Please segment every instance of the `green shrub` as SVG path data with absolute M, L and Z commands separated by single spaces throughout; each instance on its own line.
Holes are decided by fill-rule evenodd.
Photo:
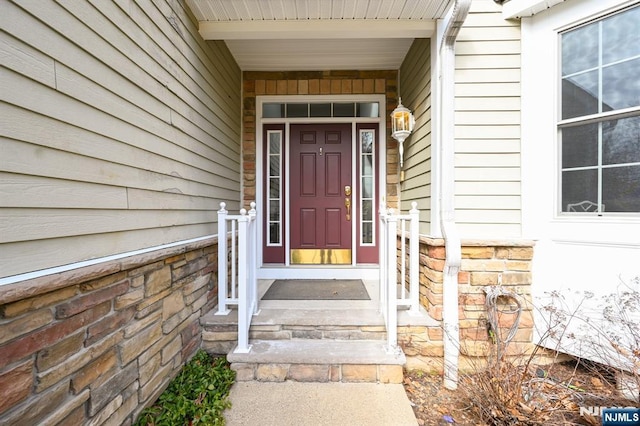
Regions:
M 235 379 L 235 371 L 230 369 L 225 357 L 213 358 L 201 349 L 183 368 L 177 377 L 172 381 L 153 406 L 147 408 L 140 414 L 135 426 L 224 425 L 223 411 L 231 405 L 228 399 L 229 391 Z

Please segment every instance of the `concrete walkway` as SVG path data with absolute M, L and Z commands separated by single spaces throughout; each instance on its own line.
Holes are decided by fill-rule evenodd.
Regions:
M 374 426 L 416 426 L 417 422 L 402 384 L 348 383 L 335 383 L 265 382 L 250 381 L 234 383 L 229 397 L 233 407 L 225 411 L 227 426 L 253 425 L 268 426 L 306 425 L 315 426 L 357 426 L 361 425 Z

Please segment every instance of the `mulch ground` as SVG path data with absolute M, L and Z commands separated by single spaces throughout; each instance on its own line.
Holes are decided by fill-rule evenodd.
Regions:
M 469 407 L 460 396 L 458 392 L 445 389 L 442 383 L 442 376 L 428 374 L 420 371 L 405 372 L 404 383 L 405 389 L 411 403 L 419 425 L 423 426 L 460 424 L 458 425 L 483 425 L 469 409 Z
M 473 407 L 474 401 L 464 396 L 470 389 L 460 389 L 453 391 L 445 389 L 442 383 L 442 376 L 428 374 L 421 371 L 406 371 L 404 378 L 404 386 L 419 424 L 423 426 L 469 425 L 470 426 L 491 424 L 482 420 Z M 543 424 L 566 425 L 601 425 L 601 418 L 593 416 L 580 416 L 579 407 L 600 406 L 629 406 L 634 404 L 627 400 L 621 400 L 616 396 L 615 382 L 611 376 L 602 371 L 595 371 L 593 366 L 587 366 L 575 361 L 562 362 L 551 366 L 540 366 L 545 372 L 549 372 L 549 376 L 555 385 L 561 384 L 574 390 L 573 395 L 574 402 L 568 408 L 559 412 L 551 419 L 547 419 Z M 527 424 L 527 422 L 515 422 L 512 424 Z M 478 395 L 474 395 L 477 402 Z M 605 404 L 606 400 L 612 404 Z M 616 405 L 621 403 L 625 405 Z

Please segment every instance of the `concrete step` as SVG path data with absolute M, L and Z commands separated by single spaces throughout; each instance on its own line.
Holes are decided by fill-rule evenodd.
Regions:
M 253 317 L 249 337 L 255 340 L 299 340 L 303 339 L 318 340 L 367 340 L 384 341 L 387 336 L 383 318 L 376 309 L 296 309 L 264 308 Z M 211 353 L 226 354 L 231 351 L 237 341 L 237 311 L 233 310 L 227 315 L 215 315 L 215 310 L 202 318 L 201 323 L 203 327 L 203 348 Z M 398 316 L 399 336 L 408 330 L 412 333 L 426 333 L 427 328 L 439 328 L 440 324 L 423 311 L 420 316 L 412 316 L 406 311 L 400 311 Z
M 237 381 L 252 381 L 281 382 L 287 380 L 303 382 L 358 382 L 401 383 L 406 359 L 401 351 L 388 354 L 384 341 L 374 340 L 328 340 L 293 339 L 289 340 L 252 340 L 250 353 L 236 353 L 232 351 L 226 356 L 232 367 L 237 373 Z
M 342 340 L 386 340 L 386 331 L 382 316 L 373 309 L 346 310 L 340 309 L 327 310 L 323 309 L 262 309 L 259 315 L 254 316 L 250 332 L 250 338 L 260 340 L 319 339 Z
M 261 309 L 258 315 L 253 316 L 249 335 L 250 339 L 260 340 L 321 339 L 344 340 L 386 340 L 386 332 L 383 319 L 375 309 L 278 309 Z M 233 310 L 227 315 L 222 316 L 211 313 L 202 318 L 201 323 L 203 327 L 203 347 L 211 353 L 226 354 L 234 347 L 237 341 L 237 311 Z

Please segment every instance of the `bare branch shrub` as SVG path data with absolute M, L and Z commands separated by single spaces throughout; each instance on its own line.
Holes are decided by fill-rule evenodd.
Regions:
M 550 350 L 534 345 L 528 350 L 513 350 L 511 339 L 518 328 L 519 315 L 513 315 L 515 310 L 521 312 L 526 303 L 519 295 L 494 288 L 487 288 L 487 313 L 489 332 L 489 352 L 487 357 L 471 363 L 471 372 L 460 377 L 459 389 L 462 397 L 485 424 L 494 425 L 601 424 L 596 416 L 580 415 L 580 407 L 601 406 L 625 407 L 630 405 L 615 388 L 616 379 L 624 375 L 626 390 L 637 397 L 640 382 L 640 277 L 627 284 L 621 283 L 614 293 L 599 299 L 589 292 L 575 292 L 565 295 L 557 291 L 546 294 L 550 303 L 536 309 L 542 321 L 537 322 L 537 342 Z M 576 356 L 571 368 L 555 363 L 540 366 L 538 359 L 543 351 L 555 358 L 562 353 Z M 509 327 L 499 320 L 500 315 L 510 315 L 515 320 Z M 575 380 L 579 372 L 583 381 L 588 378 L 586 385 Z
M 592 361 L 584 364 L 594 374 L 615 377 L 620 387 L 621 395 L 638 403 L 640 386 L 640 276 L 627 282 L 621 281 L 612 293 L 597 298 L 590 292 L 573 292 L 573 299 L 582 294 L 583 300 L 589 301 L 588 306 L 572 315 L 571 322 L 567 321 L 558 324 L 566 330 L 560 335 L 551 336 L 558 350 Z M 555 312 L 562 312 L 569 308 L 569 299 L 558 294 L 553 294 L 552 306 Z

